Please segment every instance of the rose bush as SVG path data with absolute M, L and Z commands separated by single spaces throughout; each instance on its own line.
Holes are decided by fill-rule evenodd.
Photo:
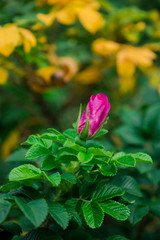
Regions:
M 152 163 L 151 157 L 144 153 L 134 153 L 130 154 L 122 152 L 115 153 L 106 150 L 102 144 L 90 140 L 77 142 L 77 135 L 75 129 L 69 129 L 62 133 L 50 127 L 49 132 L 30 136 L 22 145 L 30 146 L 28 150 L 22 149 L 17 150 L 19 155 L 21 151 L 25 152 L 25 157 L 21 158 L 21 162 L 26 163 L 13 168 L 9 174 L 9 183 L 5 184 L 0 187 L 0 229 L 1 227 L 0 237 L 4 237 L 7 232 L 12 240 L 40 240 L 57 239 L 57 240 L 94 239 L 113 240 L 118 239 L 123 240 L 127 238 L 119 236 L 110 236 L 109 230 L 105 238 L 97 237 L 91 229 L 100 228 L 105 221 L 104 217 L 109 216 L 120 221 L 125 221 L 130 217 L 130 213 L 137 205 L 137 198 L 141 198 L 144 201 L 143 195 L 134 178 L 124 175 L 119 177 L 119 168 L 135 167 L 137 163 Z M 86 109 L 82 116 L 82 120 L 79 121 L 79 117 L 76 125 L 81 126 L 82 122 L 85 126 L 88 136 L 97 137 L 105 133 L 102 128 L 110 107 L 107 97 L 103 94 L 97 94 L 97 96 L 91 96 L 90 100 L 87 106 L 89 113 Z M 13 153 L 13 156 L 7 160 L 12 162 L 17 161 L 17 154 Z M 90 125 L 86 125 L 86 113 Z

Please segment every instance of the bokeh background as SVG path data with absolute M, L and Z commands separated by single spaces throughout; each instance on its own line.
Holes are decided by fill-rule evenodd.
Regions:
M 48 126 L 63 131 L 72 126 L 76 120 L 80 103 L 85 107 L 91 95 L 102 92 L 107 95 L 111 104 L 108 127 L 109 133 L 98 141 L 104 144 L 107 149 L 114 151 L 136 152 L 140 151 L 148 153 L 153 157 L 154 165 L 138 164 L 135 170 L 123 170 L 135 177 L 144 195 L 143 201 L 137 198 L 137 209 L 132 209 L 132 214 L 127 224 L 121 224 L 112 219 L 106 222 L 106 227 L 99 230 L 97 237 L 104 237 L 106 231 L 112 234 L 121 234 L 132 239 L 160 239 L 160 104 L 160 4 L 159 0 L 48 0 L 0 0 L 0 6 L 0 184 L 4 184 L 7 180 L 9 170 L 15 166 L 19 165 L 24 157 L 25 150 L 18 147 L 31 134 L 43 132 Z M 12 152 L 16 153 L 10 156 Z

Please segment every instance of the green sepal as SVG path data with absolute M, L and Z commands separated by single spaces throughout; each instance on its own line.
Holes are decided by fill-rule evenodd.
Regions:
M 89 113 L 88 107 L 86 111 L 87 113 L 87 119 L 84 127 L 80 133 L 79 132 L 79 136 L 80 138 L 86 140 L 84 139 L 88 139 L 89 133 L 89 115 L 88 117 Z
M 74 127 L 77 134 L 78 134 L 78 127 L 81 116 L 82 112 L 82 104 L 80 104 L 80 106 L 78 116 L 76 124 L 75 122 L 73 126 Z

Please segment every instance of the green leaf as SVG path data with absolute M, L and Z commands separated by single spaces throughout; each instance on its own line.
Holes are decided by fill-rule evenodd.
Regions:
M 119 164 L 130 167 L 135 167 L 136 163 L 135 158 L 128 154 L 123 156 L 122 156 L 116 159 L 116 162 Z
M 79 152 L 77 156 L 79 161 L 83 163 L 87 163 L 91 161 L 94 156 L 94 154 L 92 153 Z
M 42 162 L 41 167 L 42 170 L 47 170 L 45 171 L 51 170 L 57 167 L 60 163 L 57 159 L 56 161 L 54 156 L 48 156 L 44 158 Z
M 47 129 L 53 133 L 51 134 L 49 133 L 43 134 L 43 138 L 44 138 L 57 141 L 63 143 L 66 141 L 66 137 L 58 131 L 52 128 Z M 56 135 L 56 139 L 55 137 Z
M 98 158 L 95 157 L 91 160 L 90 164 L 96 165 L 95 164 L 99 166 L 103 166 L 101 165 L 106 166 L 107 165 L 108 167 L 108 159 L 103 157 L 99 157 L 101 158 L 97 157 Z
M 129 215 L 130 215 L 130 211 L 128 207 L 123 204 L 112 200 L 108 200 L 107 202 L 101 203 L 101 206 L 104 212 L 109 215 L 117 219 L 117 220 L 126 221 L 124 220 L 128 219 Z
M 145 163 L 140 162 L 138 163 L 136 163 L 136 167 L 141 174 L 145 173 L 149 171 L 150 171 L 153 166 L 152 163 L 148 163 L 144 162 Z
M 85 172 L 87 171 L 83 172 L 82 174 L 87 182 L 95 182 L 96 178 L 97 180 L 98 174 L 99 173 L 93 172 Z
M 105 147 L 100 144 L 93 142 L 90 141 L 88 142 L 84 145 L 86 148 L 92 148 L 90 147 L 96 148 L 105 149 L 103 148 Z M 93 141 L 94 141 L 94 140 L 93 139 Z
M 43 172 L 44 176 L 48 179 L 47 180 L 51 182 L 54 187 L 56 187 L 60 184 L 61 180 L 61 176 L 59 172 L 54 173 L 48 176 L 45 172 Z
M 153 201 L 155 202 L 150 202 L 149 207 L 150 207 L 150 211 L 159 217 L 160 217 L 160 201 Z
M 13 222 L 8 222 L 0 225 L 0 229 L 2 229 L 6 231 L 15 235 L 19 235 L 23 232 L 22 231 L 21 227 L 17 224 Z
M 122 196 L 124 193 L 124 191 L 120 188 L 114 185 L 108 184 L 103 184 L 102 186 L 98 186 L 95 191 L 94 191 L 92 195 L 92 199 L 99 202 L 104 201 L 111 198 L 118 196 Z
M 21 186 L 21 183 L 19 182 L 10 182 L 4 185 L 0 186 L 0 191 L 5 192 L 9 191 L 13 189 L 15 189 Z
M 85 152 L 86 152 L 86 148 L 83 147 L 77 144 L 72 142 L 73 141 L 68 140 L 64 143 L 64 147 L 70 148 L 78 152 L 82 151 Z
M 135 179 L 130 176 L 122 176 L 124 177 L 119 177 L 114 179 L 112 182 L 114 184 L 122 188 L 125 192 L 138 197 L 142 197 L 143 195 L 139 188 L 137 183 Z
M 34 135 L 30 135 L 27 140 L 28 141 L 26 141 L 20 145 L 29 145 L 38 144 L 42 144 L 43 146 L 43 143 L 40 138 L 39 136 Z
M 33 144 L 27 152 L 25 158 L 28 159 L 28 160 L 37 158 L 43 156 L 50 155 L 52 154 L 51 151 L 39 144 L 34 144 L 34 146 Z
M 156 126 L 159 125 L 160 111 L 160 105 L 158 100 L 158 103 L 157 103 L 153 105 L 151 104 L 149 108 L 147 109 L 146 114 L 144 120 L 144 126 L 143 126 L 145 130 L 149 131 L 152 135 L 153 136 L 155 136 L 157 133 L 156 129 L 157 130 Z
M 136 160 L 137 163 L 143 163 L 144 162 L 149 163 L 153 163 L 152 159 L 148 154 L 144 153 L 140 153 L 142 152 L 133 154 L 132 155 Z
M 88 138 L 89 134 L 89 128 L 90 124 L 89 119 L 89 111 L 87 107 L 86 111 L 87 113 L 87 117 L 85 125 L 82 130 L 79 134 L 79 136 L 80 138 L 85 140 L 86 139 Z
M 88 153 L 92 153 L 97 157 L 102 157 L 111 158 L 113 153 L 112 153 L 109 151 L 105 151 L 104 149 L 91 147 L 92 148 L 88 148 Z
M 90 198 L 90 197 L 92 194 L 95 188 L 95 184 L 90 182 L 84 182 L 84 183 L 80 185 L 79 193 L 80 197 L 80 199 L 86 199 Z
M 130 108 L 124 108 L 124 106 L 120 113 L 120 116 L 124 123 L 125 122 L 127 124 L 131 125 L 129 126 L 134 126 L 140 128 L 142 125 L 143 120 L 141 112 L 136 109 L 137 110 L 134 110 Z
M 73 218 L 74 218 L 74 219 L 79 225 L 80 227 L 82 225 L 82 221 L 80 217 L 74 208 L 66 204 L 65 207 L 70 217 L 70 219 Z
M 7 218 L 7 214 L 8 215 L 11 208 L 11 203 L 5 200 L 1 199 L 0 200 L 0 223 L 1 223 Z
M 80 104 L 80 106 L 77 120 L 74 127 L 76 131 L 77 135 L 78 133 L 78 127 L 81 116 L 82 112 L 82 104 Z
M 53 218 L 57 223 L 58 224 L 64 229 L 66 229 L 69 223 L 69 216 L 66 210 L 61 204 L 52 202 L 52 203 L 47 204 L 49 205 L 49 212 Z
M 64 137 L 62 134 L 58 135 L 56 135 L 53 133 L 45 133 L 41 135 L 41 138 L 46 140 L 55 141 L 63 143 L 66 141 L 65 135 Z
M 25 165 L 21 165 L 11 170 L 10 174 L 9 175 L 9 180 L 12 181 L 17 181 L 29 179 L 40 179 L 41 177 L 41 170 L 33 165 L 29 164 L 23 164 Z
M 59 145 L 55 143 L 52 143 L 52 153 L 53 155 L 57 155 L 58 153 Z
M 154 169 L 150 171 L 150 173 L 149 171 L 147 175 L 149 180 L 154 184 L 156 184 L 160 182 L 160 169 Z
M 128 240 L 128 239 L 122 236 L 118 235 L 114 235 L 109 237 L 105 240 Z
M 87 171 L 91 171 L 93 169 L 94 165 L 95 164 L 88 163 L 84 163 L 86 164 L 80 164 L 80 166 L 83 170 Z
M 102 128 L 96 136 L 96 138 L 105 134 L 109 132 L 107 131 L 109 130 L 103 129 Z
M 5 161 L 6 162 L 19 162 L 17 161 L 21 162 L 26 161 L 25 157 L 26 151 L 27 150 L 22 148 L 20 149 L 19 149 L 12 153 Z
M 117 160 L 117 159 L 122 157 L 126 155 L 125 154 L 124 152 L 119 152 L 115 154 L 112 158 L 112 160 Z
M 38 199 L 42 197 L 42 193 L 39 191 L 34 189 L 34 188 L 26 186 L 22 186 L 21 188 L 17 189 L 17 194 L 21 195 L 25 195 L 26 196 L 32 200 L 34 200 Z
M 141 146 L 142 145 L 145 143 L 145 140 L 142 135 L 140 131 L 139 131 L 135 128 L 131 126 L 127 125 L 124 125 L 120 127 L 115 130 L 115 132 L 125 143 L 135 145 Z
M 134 204 L 130 206 L 129 206 L 131 214 L 130 215 L 129 219 L 130 223 L 135 224 L 140 221 L 141 221 L 144 216 L 148 213 L 149 209 L 150 208 L 146 205 L 142 204 Z
M 70 154 L 77 155 L 77 151 L 69 147 L 59 147 L 58 150 L 62 151 L 64 153 L 69 153 Z
M 46 130 L 50 131 L 55 135 L 62 135 L 59 131 L 53 128 L 49 128 Z
M 70 139 L 75 139 L 77 135 L 75 131 L 75 129 L 69 129 L 63 132 L 63 134 L 67 137 L 72 138 Z
M 63 173 L 61 176 L 62 179 L 71 183 L 75 184 L 77 181 L 75 177 L 72 173 Z
M 100 227 L 102 224 L 104 216 L 104 214 L 102 210 L 102 209 L 98 203 L 92 202 L 86 202 L 83 206 L 82 208 L 85 220 L 88 226 L 93 229 L 96 228 Z
M 52 145 L 52 140 L 46 139 L 42 139 L 42 140 L 44 147 L 46 147 L 48 150 Z
M 58 160 L 60 162 L 66 163 L 70 163 L 72 161 L 77 161 L 77 157 L 76 156 L 63 153 L 64 154 L 59 156 L 55 159 Z
M 72 198 L 68 200 L 67 199 L 66 204 L 75 209 L 76 209 L 76 207 L 80 201 L 80 199 L 78 198 Z
M 42 222 L 46 219 L 48 212 L 48 207 L 46 201 L 43 199 L 34 200 L 27 203 L 22 200 L 21 198 L 15 197 L 15 201 L 18 206 L 26 217 L 30 220 L 35 227 L 36 227 L 40 226 Z
M 99 169 L 98 169 L 101 174 L 105 176 L 114 176 L 117 172 L 117 166 L 116 168 L 115 164 L 111 163 L 107 165 L 105 165 L 99 166 Z

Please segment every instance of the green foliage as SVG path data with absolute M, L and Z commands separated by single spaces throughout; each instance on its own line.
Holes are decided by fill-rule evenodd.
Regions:
M 101 206 L 104 212 L 110 215 L 118 220 L 124 221 L 129 218 L 130 213 L 129 208 L 123 204 L 112 200 L 109 200 L 109 201 L 102 203 L 101 202 Z
M 94 154 L 89 152 L 90 153 L 80 152 L 79 152 L 77 156 L 79 161 L 82 163 L 87 163 L 91 161 L 94 156 Z
M 2 223 L 6 218 L 11 208 L 11 203 L 2 199 L 0 199 L 0 223 Z
M 25 158 L 34 161 L 34 164 L 23 164 L 12 169 L 9 175 L 10 182 L 0 187 L 2 194 L 0 206 L 2 206 L 2 210 L 1 223 L 6 219 L 12 206 L 10 201 L 20 209 L 22 213 L 36 229 L 46 223 L 49 227 L 53 224 L 63 229 L 62 233 L 58 231 L 57 239 L 63 239 L 66 229 L 72 224 L 81 227 L 87 225 L 93 229 L 101 227 L 105 214 L 109 215 L 118 220 L 123 221 L 129 219 L 131 223 L 136 223 L 149 211 L 146 207 L 136 203 L 134 205 L 134 199 L 143 197 L 141 192 L 135 179 L 129 176 L 120 176 L 116 175 L 120 166 L 129 167 L 134 167 L 136 162 L 152 162 L 152 159 L 146 154 L 141 153 L 127 154 L 121 152 L 114 154 L 110 151 L 106 151 L 100 144 L 94 144 L 90 142 L 80 141 L 72 130 L 66 131 L 62 134 L 53 129 L 49 129 L 50 133 L 42 133 L 44 134 L 29 137 L 25 144 L 29 147 Z M 31 235 L 34 240 L 36 235 L 32 231 L 25 236 L 26 240 Z M 131 204 L 128 208 L 127 204 Z
M 72 173 L 63 173 L 61 176 L 63 180 L 64 180 L 71 183 L 75 184 L 77 181 L 75 177 Z
M 27 152 L 25 157 L 27 158 L 25 159 L 31 160 L 29 159 L 33 159 L 43 156 L 50 155 L 51 153 L 48 149 L 38 144 L 35 144 L 31 146 L 31 147 Z
M 94 191 L 92 195 L 92 199 L 95 201 L 101 202 L 108 199 L 123 195 L 124 193 L 121 188 L 115 186 L 115 185 L 108 184 L 104 184 L 99 186 L 98 186 L 95 191 Z
M 129 220 L 132 224 L 136 224 L 138 222 L 148 213 L 149 209 L 150 208 L 146 205 L 142 204 L 136 204 L 134 205 L 129 207 L 131 212 L 130 217 L 129 215 Z
M 134 167 L 136 162 L 152 162 L 152 159 L 146 154 L 141 153 L 127 154 L 120 152 L 116 154 L 105 150 L 102 146 L 94 144 L 90 147 L 89 142 L 77 141 L 77 137 L 71 130 L 66 131 L 62 134 L 53 129 L 49 129 L 50 133 L 44 133 L 41 135 L 29 137 L 25 144 L 30 147 L 26 154 L 26 159 L 34 159 L 36 167 L 32 164 L 24 164 L 12 169 L 9 175 L 10 182 L 2 186 L 0 190 L 7 193 L 9 198 L 15 203 L 25 216 L 36 228 L 42 225 L 43 221 L 49 224 L 53 222 L 59 225 L 63 230 L 67 229 L 70 221 L 74 222 L 80 226 L 87 224 L 91 228 L 98 228 L 102 225 L 105 214 L 107 214 L 118 220 L 123 221 L 129 219 L 131 223 L 135 223 L 141 219 L 148 211 L 147 207 L 139 205 L 135 205 L 133 199 L 130 201 L 129 195 L 133 197 L 143 197 L 134 178 L 127 176 L 118 177 L 116 174 L 120 164 L 126 167 Z M 11 208 L 11 203 L 4 197 L 1 201 L 2 210 L 1 222 L 3 222 L 7 217 Z M 125 203 L 131 204 L 128 209 Z M 47 138 L 47 142 L 42 140 Z M 31 187 L 22 187 L 26 185 Z M 17 193 L 21 194 L 19 197 Z M 44 198 L 41 197 L 43 193 Z M 77 194 L 79 191 L 79 197 Z M 35 194 L 38 196 L 35 198 Z
M 86 202 L 85 204 L 84 202 L 83 208 L 82 206 L 84 216 L 87 224 L 90 228 L 96 228 L 100 227 L 103 221 L 104 215 L 103 211 L 100 205 L 101 204 L 99 204 L 95 202 Z
M 49 204 L 49 212 L 55 221 L 64 229 L 66 229 L 69 223 L 69 216 L 66 210 L 62 205 L 58 203 L 52 203 L 54 202 L 50 203 Z
M 29 179 L 34 179 L 41 178 L 41 170 L 33 165 L 29 164 L 25 164 L 13 169 L 10 173 L 9 176 L 9 180 L 12 181 L 17 181 Z
M 34 200 L 27 203 L 23 199 L 16 197 L 15 200 L 16 203 L 25 216 L 32 222 L 35 227 L 39 227 L 42 222 L 46 219 L 48 211 L 48 207 L 46 201 L 43 199 Z

